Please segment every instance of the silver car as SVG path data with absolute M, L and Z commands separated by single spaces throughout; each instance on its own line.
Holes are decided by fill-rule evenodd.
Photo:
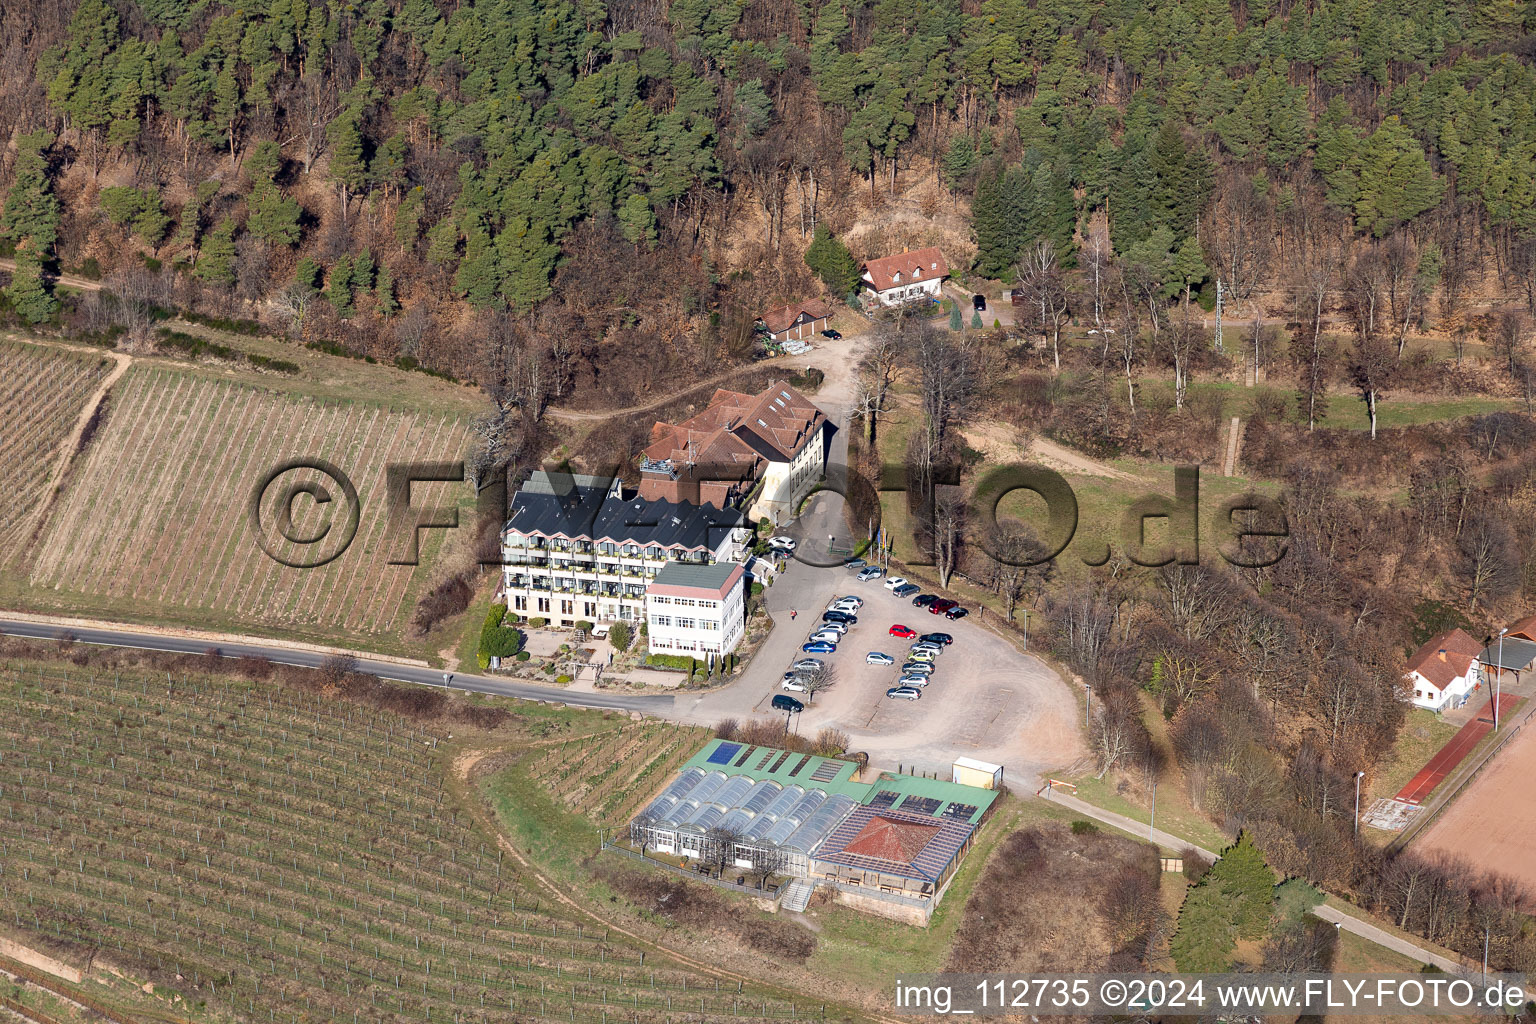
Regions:
M 791 670 L 798 671 L 819 671 L 825 668 L 825 662 L 820 659 L 814 658 L 805 658 L 796 661 L 791 666 Z
M 908 661 L 903 665 L 901 670 L 903 674 L 919 674 L 927 676 L 933 674 L 935 670 L 935 666 L 931 663 L 922 661 Z
M 888 698 L 893 699 L 919 700 L 922 695 L 922 691 L 916 687 L 912 686 L 898 686 L 889 689 L 885 692 Z
M 919 688 L 928 686 L 929 679 L 926 675 L 916 674 L 908 674 L 900 677 L 897 681 L 899 686 L 919 687 Z
M 895 660 L 891 655 L 881 652 L 873 651 L 866 654 L 866 663 L 874 665 L 893 665 Z
M 862 570 L 857 574 L 856 579 L 863 582 L 877 579 L 884 575 L 883 570 L 871 566 Z

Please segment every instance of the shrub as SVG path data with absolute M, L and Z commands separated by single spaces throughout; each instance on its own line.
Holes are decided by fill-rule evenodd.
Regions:
M 566 684 L 572 682 L 572 677 L 567 674 L 561 674 L 556 677 L 556 682 L 560 684 Z
M 647 665 L 671 669 L 693 673 L 697 665 L 697 659 L 690 656 L 659 654 L 652 654 L 647 656 L 645 660 Z
M 542 617 L 534 617 L 529 620 L 529 626 L 532 628 L 543 628 L 547 623 L 547 619 Z
M 425 594 L 419 601 L 413 617 L 413 627 L 420 634 L 426 633 L 447 617 L 461 613 L 468 608 L 473 598 L 473 590 L 464 574 L 457 574 L 440 582 Z
M 522 648 L 522 635 L 518 630 L 502 624 L 508 610 L 504 604 L 497 603 L 492 605 L 483 623 L 479 642 L 478 657 L 482 668 L 488 667 L 491 658 L 507 658 L 515 656 Z
M 1099 827 L 1093 822 L 1086 820 L 1079 819 L 1073 821 L 1071 825 L 1071 830 L 1074 835 L 1087 835 L 1099 832 Z
M 547 674 L 554 674 L 556 670 L 556 665 L 552 662 L 543 665 L 541 670 Z
M 300 370 L 298 364 L 285 360 L 276 359 L 256 354 L 246 356 L 250 364 L 257 368 L 288 375 L 296 375 Z
M 578 620 L 575 625 L 574 629 L 585 631 L 589 633 L 593 630 L 594 625 L 591 621 L 585 620 Z
M 530 653 L 525 650 L 517 653 L 515 659 L 519 662 L 526 662 L 530 660 Z
M 739 724 L 738 720 L 732 717 L 727 717 L 719 721 L 714 728 L 714 735 L 718 738 L 728 740 L 733 739 L 737 734 L 739 728 Z

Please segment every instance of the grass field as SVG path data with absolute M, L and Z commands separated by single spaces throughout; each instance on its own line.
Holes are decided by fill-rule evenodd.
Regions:
M 1431 711 L 1421 708 L 1411 708 L 1406 713 L 1403 725 L 1392 747 L 1383 758 L 1366 791 L 1362 796 L 1363 800 L 1394 796 L 1458 731 L 1459 727 L 1441 719 Z
M 418 411 L 367 400 L 344 401 L 260 386 L 207 371 L 140 362 L 114 387 L 111 413 L 27 558 L 27 575 L 0 589 L 0 597 L 17 604 L 134 620 L 173 617 L 180 624 L 311 638 L 369 635 L 371 646 L 397 650 L 416 595 L 446 534 L 423 530 L 421 566 L 389 566 L 384 494 L 387 463 L 460 458 L 468 447 L 468 416 L 446 410 Z M 337 559 L 312 570 L 281 565 L 260 549 L 246 506 L 261 475 L 284 458 L 321 457 L 341 468 L 356 484 L 361 512 L 356 538 Z M 413 503 L 471 500 L 463 485 L 433 484 L 413 487 Z M 301 517 L 315 503 L 299 498 L 295 526 L 311 535 L 320 524 Z M 339 492 L 330 509 L 345 505 Z
M 103 356 L 4 340 L 0 340 L 0 409 L 5 417 L 0 442 L 0 528 L 0 564 L 5 564 L 24 547 L 38 511 L 46 499 L 49 482 L 64 454 L 60 447 L 69 436 L 87 400 L 111 370 L 113 363 Z
M 437 728 L 331 697 L 233 678 L 10 661 L 0 664 L 0 758 L 6 766 L 0 813 L 6 931 L 86 960 L 86 953 L 142 973 L 186 1011 L 260 1021 L 370 1020 L 510 1021 L 530 1018 L 646 1023 L 686 1015 L 707 1020 L 788 1019 L 791 1006 L 752 990 L 724 992 L 712 979 L 654 957 L 529 885 L 445 785 L 452 751 Z M 623 719 L 561 711 L 566 718 L 625 726 Z M 540 711 L 499 731 L 544 725 Z

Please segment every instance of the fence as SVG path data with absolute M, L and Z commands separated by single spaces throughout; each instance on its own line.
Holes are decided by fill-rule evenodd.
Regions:
M 642 861 L 648 865 L 665 869 L 690 879 L 704 882 L 717 887 L 770 900 L 777 904 L 792 882 L 786 880 L 773 889 L 760 888 L 735 882 L 722 878 L 717 878 L 702 872 L 688 870 L 661 860 L 652 859 L 638 852 L 604 838 L 602 842 L 602 850 L 611 850 L 633 859 Z
M 1481 755 L 1476 764 L 1465 770 L 1461 777 L 1439 799 L 1433 808 L 1417 817 L 1387 848 L 1392 853 L 1403 849 L 1432 823 L 1444 809 L 1450 805 L 1508 743 L 1512 741 L 1536 716 L 1536 700 L 1533 701 L 1523 717 Z

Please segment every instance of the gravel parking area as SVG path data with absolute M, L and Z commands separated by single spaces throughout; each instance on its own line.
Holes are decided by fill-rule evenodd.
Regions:
M 798 650 L 833 597 L 852 594 L 866 602 L 835 655 L 817 655 L 836 670 L 836 682 L 795 718 L 793 728 L 806 735 L 830 725 L 848 732 L 854 750 L 864 750 L 877 767 L 934 772 L 945 778 L 955 757 L 968 756 L 1004 765 L 1013 786 L 1022 787 L 1049 771 L 1069 764 L 1085 754 L 1079 725 L 1080 697 L 1044 663 L 1021 652 L 970 616 L 954 622 L 893 596 L 881 580 L 859 583 L 848 570 L 794 564 L 767 594 L 776 629 L 743 677 L 732 685 L 692 700 L 680 694 L 677 713 L 683 720 L 708 725 L 727 717 L 781 715 L 768 707 L 786 668 L 803 653 Z M 948 632 L 955 641 L 937 657 L 936 670 L 920 701 L 887 699 L 911 642 L 888 634 L 894 622 L 921 632 Z M 883 651 L 897 660 L 891 667 L 865 664 L 869 651 Z

